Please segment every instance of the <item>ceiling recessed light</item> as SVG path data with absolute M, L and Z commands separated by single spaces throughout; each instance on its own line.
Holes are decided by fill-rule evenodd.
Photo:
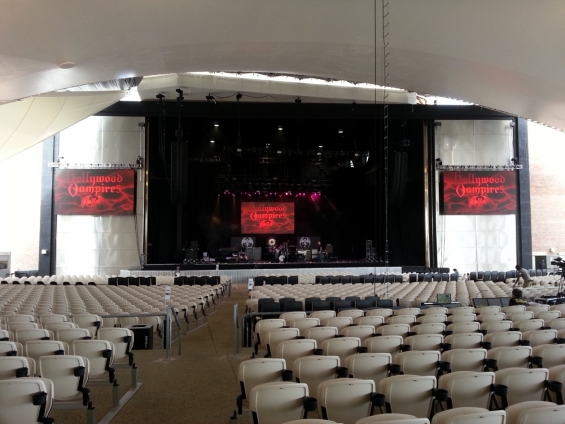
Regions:
M 71 62 L 64 62 L 59 65 L 60 69 L 70 69 L 74 67 L 75 65 L 75 63 Z

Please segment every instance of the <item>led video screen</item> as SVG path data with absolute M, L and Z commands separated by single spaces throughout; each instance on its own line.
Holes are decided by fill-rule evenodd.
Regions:
M 55 171 L 54 196 L 55 214 L 60 215 L 132 215 L 135 211 L 135 170 L 130 169 L 124 170 L 91 170 L 66 169 Z
M 495 215 L 514 214 L 516 210 L 516 198 L 517 194 L 516 175 L 514 171 L 446 171 L 441 174 L 441 186 L 442 190 L 440 199 L 442 200 L 441 209 L 442 213 L 448 215 Z
M 294 233 L 295 224 L 294 203 L 290 202 L 241 202 L 241 234 L 290 234 Z

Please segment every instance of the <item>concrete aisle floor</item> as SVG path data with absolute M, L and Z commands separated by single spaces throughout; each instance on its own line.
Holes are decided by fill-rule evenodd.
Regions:
M 237 369 L 240 361 L 251 358 L 251 348 L 241 350 L 238 358 L 233 358 L 233 306 L 236 302 L 242 315 L 248 293 L 245 285 L 233 285 L 231 297 L 226 297 L 216 312 L 208 317 L 208 324 L 183 337 L 181 356 L 178 356 L 178 344 L 173 345 L 173 361 L 164 361 L 165 350 L 156 349 L 149 351 L 135 351 L 135 361 L 139 368 L 139 380 L 144 383 L 140 389 L 111 422 L 115 424 L 145 423 L 150 424 L 165 423 L 216 424 L 227 423 L 235 408 L 235 400 L 239 392 L 239 384 L 237 380 Z M 96 410 L 96 419 L 100 421 L 110 409 L 111 405 L 110 387 L 92 386 L 92 402 Z M 85 410 L 53 410 L 50 415 L 57 424 L 80 424 L 86 421 Z M 120 386 L 120 397 L 128 390 L 130 382 L 130 371 L 126 369 L 117 369 L 117 376 Z M 237 419 L 238 424 L 250 424 L 248 411 Z

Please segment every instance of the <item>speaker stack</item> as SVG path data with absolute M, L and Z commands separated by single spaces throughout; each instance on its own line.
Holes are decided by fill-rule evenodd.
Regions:
M 375 262 L 376 260 L 376 250 L 372 245 L 372 240 L 366 240 L 366 254 L 365 258 L 367 262 Z

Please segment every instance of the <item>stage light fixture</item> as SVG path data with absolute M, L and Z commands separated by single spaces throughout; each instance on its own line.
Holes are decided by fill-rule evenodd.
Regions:
M 343 129 L 338 129 L 338 133 L 341 134 L 344 132 Z
M 214 143 L 215 141 L 216 140 L 212 139 L 211 138 L 210 143 Z
M 219 123 L 218 122 L 214 122 L 214 127 L 219 127 Z
M 280 124 L 278 127 L 278 131 L 282 131 L 283 129 L 283 128 Z
M 510 159 L 512 160 L 511 161 L 512 165 L 517 165 L 519 162 L 518 158 L 514 157 Z
M 436 164 L 436 166 L 440 166 L 442 165 L 442 161 L 441 158 L 436 158 L 435 162 Z
M 323 147 L 323 145 L 321 144 L 319 144 L 319 148 L 322 149 Z

